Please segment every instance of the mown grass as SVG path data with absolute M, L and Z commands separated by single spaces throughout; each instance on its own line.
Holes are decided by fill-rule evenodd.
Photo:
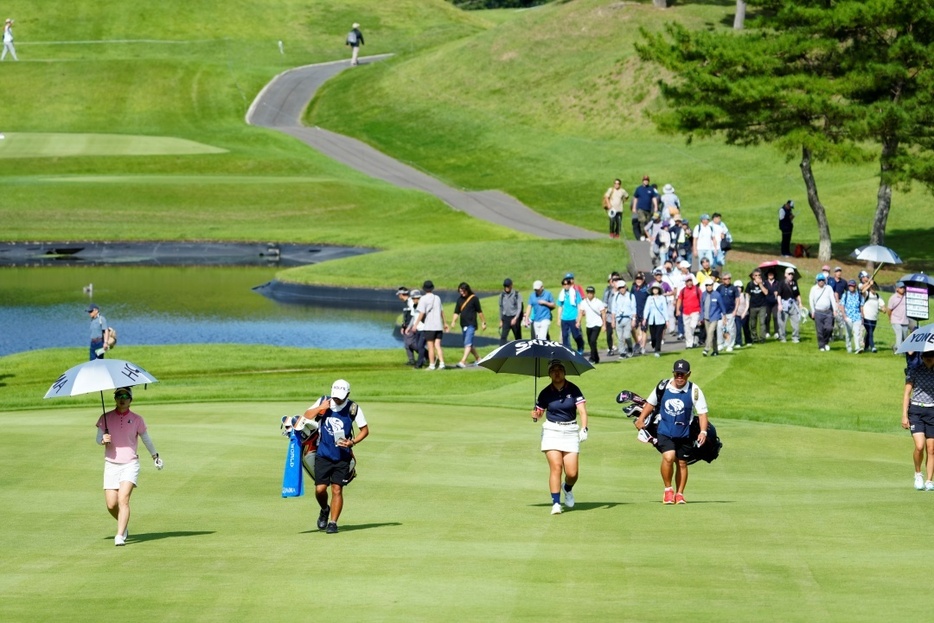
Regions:
M 0 500 L 7 511 L 1 539 L 5 562 L 0 577 L 0 610 L 5 621 L 96 621 L 131 602 L 136 616 L 154 620 L 217 621 L 235 619 L 292 621 L 305 606 L 291 595 L 313 589 L 323 567 L 332 583 L 367 587 L 353 598 L 354 618 L 365 621 L 524 620 L 563 617 L 597 620 L 669 621 L 673 617 L 702 621 L 877 621 L 883 618 L 913 619 L 924 614 L 912 578 L 925 563 L 925 551 L 910 539 L 892 538 L 934 518 L 928 495 L 911 489 L 907 438 L 719 420 L 725 450 L 717 462 L 692 466 L 687 506 L 661 506 L 657 453 L 636 441 L 629 422 L 597 418 L 582 452 L 576 509 L 549 517 L 546 464 L 538 451 L 538 430 L 522 409 L 466 403 L 417 407 L 375 399 L 365 382 L 353 388 L 366 413 L 372 435 L 357 449 L 359 477 L 347 490 L 339 535 L 324 535 L 313 528 L 317 508 L 312 498 L 283 500 L 279 496 L 285 444 L 278 432 L 279 415 L 300 411 L 322 387 L 311 382 L 300 397 L 267 396 L 259 401 L 169 405 L 151 402 L 157 391 L 141 392 L 133 406 L 145 417 L 167 468 L 158 473 L 144 460 L 139 489 L 133 494 L 128 546 L 113 547 L 114 522 L 105 511 L 100 488 L 101 449 L 93 444 L 95 410 L 69 408 L 63 403 L 44 411 L 5 412 L 0 419 Z M 661 598 L 678 569 L 678 599 Z M 583 381 L 591 403 L 608 398 Z M 37 488 L 36 471 L 52 475 Z

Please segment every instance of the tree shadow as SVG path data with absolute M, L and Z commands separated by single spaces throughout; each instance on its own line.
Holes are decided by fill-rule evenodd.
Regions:
M 0 375 L 0 387 L 6 387 L 6 384 L 3 379 L 12 378 L 16 375 L 10 374 L 3 374 L 5 375 Z
M 388 527 L 397 527 L 403 524 L 399 522 L 384 522 L 380 523 L 358 524 L 339 524 L 339 532 L 347 532 L 370 529 Z M 324 531 L 316 528 L 301 532 L 300 534 L 310 534 L 319 532 L 324 533 Z
M 131 533 L 127 540 L 128 544 L 132 543 L 158 540 L 170 538 L 176 538 L 207 535 L 214 534 L 214 531 L 172 531 L 170 532 L 144 533 L 138 534 Z M 113 539 L 112 535 L 106 539 Z

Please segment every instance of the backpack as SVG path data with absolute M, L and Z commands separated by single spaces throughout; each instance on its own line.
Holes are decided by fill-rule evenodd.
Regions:
M 358 37 L 356 31 L 357 30 L 351 30 L 347 36 L 346 43 L 349 45 L 357 45 L 358 41 Z
M 112 327 L 108 327 L 105 331 L 104 337 L 108 347 L 108 349 L 113 349 L 117 342 L 117 331 Z

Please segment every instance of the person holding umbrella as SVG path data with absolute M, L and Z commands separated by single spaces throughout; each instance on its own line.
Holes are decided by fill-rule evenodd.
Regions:
M 565 364 L 556 359 L 549 362 L 548 371 L 551 383 L 540 392 L 531 414 L 536 423 L 544 414 L 545 420 L 542 425 L 541 450 L 545 455 L 549 465 L 549 484 L 552 502 L 551 515 L 561 514 L 561 483 L 562 471 L 564 476 L 563 490 L 565 495 L 564 506 L 570 509 L 576 504 L 572 490 L 579 477 L 579 459 L 580 443 L 588 439 L 588 418 L 585 405 L 586 401 L 579 387 L 567 380 Z
M 115 390 L 114 396 L 116 408 L 102 415 L 97 422 L 97 444 L 105 446 L 105 464 L 103 485 L 106 505 L 109 513 L 117 522 L 117 531 L 114 541 L 115 546 L 125 546 L 128 535 L 128 524 L 130 517 L 130 497 L 137 484 L 140 467 L 139 458 L 137 452 L 138 440 L 141 439 L 149 452 L 157 469 L 163 469 L 163 463 L 148 433 L 148 429 L 142 417 L 130 410 L 133 397 L 131 387 L 123 387 Z
M 914 442 L 913 458 L 915 471 L 914 484 L 916 490 L 934 491 L 934 462 L 931 458 L 934 453 L 934 350 L 929 350 L 921 353 L 921 365 L 906 369 L 906 379 L 904 393 L 901 426 L 911 432 Z M 921 469 L 925 451 L 927 452 L 926 471 L 926 480 L 922 475 Z M 919 348 L 924 348 L 923 343 Z

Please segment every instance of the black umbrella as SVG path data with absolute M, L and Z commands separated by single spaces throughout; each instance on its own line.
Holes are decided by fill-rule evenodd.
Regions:
M 497 373 L 505 373 L 535 376 L 535 394 L 537 398 L 537 378 L 547 376 L 550 363 L 554 360 L 560 361 L 564 366 L 567 375 L 579 375 L 594 368 L 583 356 L 557 342 L 537 339 L 512 341 L 500 347 L 479 361 L 478 365 L 489 369 Z

